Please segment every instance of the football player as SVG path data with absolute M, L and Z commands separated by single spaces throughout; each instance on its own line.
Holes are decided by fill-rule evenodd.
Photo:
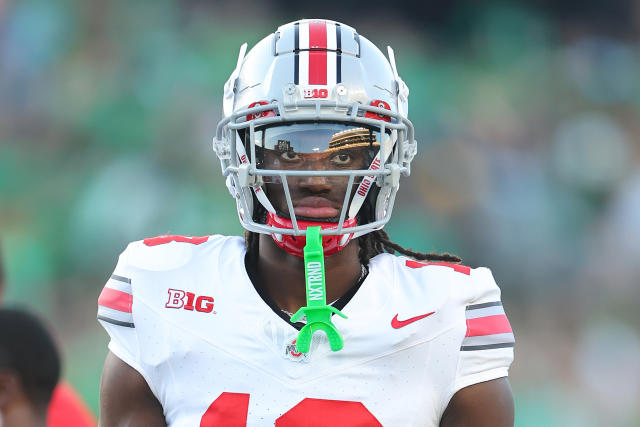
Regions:
M 224 117 L 212 142 L 246 233 L 244 239 L 218 235 L 198 237 L 164 235 L 129 244 L 99 297 L 98 318 L 111 337 L 101 385 L 101 425 L 242 426 L 513 426 L 513 402 L 507 375 L 513 356 L 514 337 L 500 300 L 500 291 L 488 269 L 463 267 L 456 256 L 410 251 L 389 240 L 382 227 L 389 221 L 401 175 L 408 175 L 417 146 L 408 113 L 408 88 L 398 74 L 392 49 L 385 55 L 350 26 L 327 20 L 303 20 L 283 25 L 248 52 L 243 44 L 236 66 L 224 88 Z

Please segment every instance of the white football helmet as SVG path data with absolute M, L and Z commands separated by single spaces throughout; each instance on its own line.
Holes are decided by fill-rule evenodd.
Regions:
M 308 225 L 321 225 L 325 254 L 329 255 L 343 248 L 351 238 L 382 228 L 390 218 L 401 174 L 409 175 L 411 162 L 416 152 L 413 125 L 407 118 L 409 89 L 397 73 L 393 50 L 388 46 L 388 60 L 379 49 L 349 26 L 332 21 L 312 19 L 298 21 L 284 25 L 261 41 L 245 55 L 247 44 L 242 44 L 236 67 L 224 87 L 224 117 L 218 124 L 213 144 L 231 193 L 236 199 L 239 217 L 243 227 L 249 231 L 270 234 L 282 248 L 301 257 L 304 237 Z M 339 183 L 344 190 L 338 205 L 322 211 L 327 205 L 312 196 L 308 205 L 327 214 L 306 216 L 309 209 L 301 209 L 292 193 L 293 183 L 304 179 L 315 180 L 320 183 Z

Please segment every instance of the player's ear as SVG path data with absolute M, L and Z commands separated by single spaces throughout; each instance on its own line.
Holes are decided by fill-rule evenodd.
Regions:
M 10 372 L 4 370 L 0 370 L 0 410 L 9 407 L 13 401 L 20 396 L 21 392 L 20 382 L 17 376 Z

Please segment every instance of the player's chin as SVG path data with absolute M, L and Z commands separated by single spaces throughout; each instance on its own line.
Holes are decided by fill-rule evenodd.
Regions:
M 306 221 L 324 223 L 336 223 L 340 220 L 339 216 L 325 217 L 313 217 L 301 215 L 295 215 L 296 221 Z M 284 218 L 291 220 L 291 217 L 288 212 L 276 211 L 277 215 Z

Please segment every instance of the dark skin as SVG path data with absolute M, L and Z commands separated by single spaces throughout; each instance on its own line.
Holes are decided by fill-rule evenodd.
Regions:
M 468 426 L 479 427 L 510 427 L 514 425 L 514 402 L 509 380 L 505 377 L 472 385 L 458 391 L 450 401 L 441 419 L 440 427 L 464 427 Z
M 300 283 L 304 283 L 304 265 L 302 259 L 291 255 L 280 248 L 269 235 L 261 234 L 257 270 L 263 287 L 278 307 L 293 313 L 306 304 L 306 292 Z M 361 275 L 361 268 L 358 258 L 358 243 L 354 239 L 344 249 L 325 259 L 325 266 L 327 301 L 334 301 L 346 293 Z M 339 211 L 342 205 L 348 179 L 317 176 L 318 177 L 289 178 L 290 192 L 294 209 L 299 205 L 300 201 L 312 197 L 321 197 L 329 201 L 331 206 Z M 301 155 L 286 153 L 279 156 L 280 164 L 285 163 L 284 169 L 302 169 L 302 164 L 312 170 L 342 167 L 350 169 L 365 168 L 365 153 L 344 150 L 332 156 L 317 154 Z M 289 213 L 284 193 L 280 184 L 266 184 L 266 190 L 277 211 Z M 268 154 L 265 158 L 265 167 L 270 169 L 280 165 L 275 165 Z M 327 220 L 327 218 L 298 217 L 297 218 L 312 220 Z
M 104 365 L 100 390 L 100 427 L 166 426 L 163 408 L 151 391 L 142 375 L 109 351 Z
M 18 375 L 13 372 L 8 370 L 0 369 L 0 417 L 3 427 L 46 427 L 47 404 L 36 404 L 28 398 L 23 389 L 21 381 Z
M 101 427 L 122 426 L 166 426 L 162 408 L 141 375 L 110 352 L 105 363 L 101 385 L 100 422 Z M 462 388 L 454 395 L 444 413 L 439 426 L 445 427 L 511 427 L 514 423 L 514 404 L 510 385 L 505 377 Z M 261 284 L 278 307 L 291 312 L 306 304 L 305 288 L 299 285 L 304 282 L 304 271 L 303 260 L 289 254 L 278 247 L 270 236 L 261 234 L 257 268 Z M 361 268 L 358 256 L 358 243 L 354 239 L 344 249 L 325 260 L 327 301 L 333 301 L 346 293 L 360 277 Z M 341 186 L 339 180 L 316 177 L 290 178 L 291 197 L 295 208 L 297 201 L 310 196 L 324 197 L 340 207 L 345 193 L 346 181 Z M 282 212 L 288 212 L 283 194 L 275 190 L 276 183 L 266 187 L 275 208 Z

